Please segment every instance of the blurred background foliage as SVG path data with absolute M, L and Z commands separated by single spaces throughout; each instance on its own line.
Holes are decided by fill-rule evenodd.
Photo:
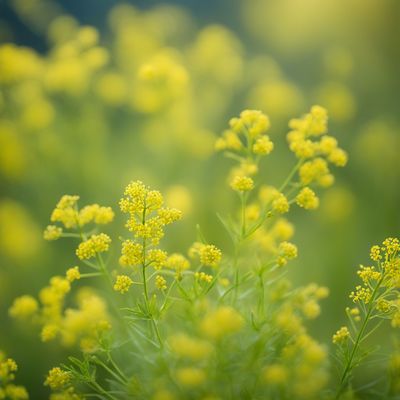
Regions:
M 165 248 L 184 251 L 196 236 L 195 224 L 199 223 L 208 239 L 222 248 L 230 248 L 229 239 L 218 222 L 215 213 L 235 212 L 236 201 L 225 181 L 231 162 L 214 156 L 214 140 L 227 125 L 227 120 L 245 108 L 257 108 L 268 114 L 272 122 L 271 136 L 276 148 L 261 170 L 262 183 L 279 184 L 296 162 L 288 152 L 285 138 L 288 119 L 300 115 L 317 102 L 330 112 L 330 129 L 350 155 L 348 166 L 336 174 L 336 184 L 322 194 L 320 209 L 310 214 L 297 210 L 291 214 L 297 228 L 294 240 L 301 253 L 289 272 L 297 284 L 313 281 L 331 287 L 331 297 L 325 302 L 323 315 L 312 328 L 314 335 L 328 344 L 333 331 L 344 319 L 343 309 L 348 300 L 347 294 L 354 284 L 356 265 L 366 262 L 369 246 L 388 236 L 398 236 L 400 223 L 400 119 L 399 115 L 400 71 L 400 2 L 395 0 L 288 0 L 142 1 L 123 2 L 100 0 L 70 1 L 34 0 L 2 0 L 0 7 L 0 347 L 24 362 L 19 378 L 30 388 L 33 398 L 41 398 L 44 372 L 60 361 L 63 351 L 39 343 L 36 333 L 9 321 L 7 310 L 14 297 L 23 293 L 36 294 L 51 276 L 76 263 L 73 248 L 61 243 L 43 243 L 42 233 L 52 209 L 63 193 L 80 194 L 83 204 L 95 202 L 117 208 L 117 201 L 128 180 L 140 179 L 164 192 L 170 205 L 182 209 L 186 218 L 166 236 Z M 111 233 L 120 234 L 123 227 L 119 216 Z

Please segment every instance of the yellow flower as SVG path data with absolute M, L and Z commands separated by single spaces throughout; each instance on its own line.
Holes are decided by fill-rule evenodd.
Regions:
M 52 240 L 56 240 L 60 238 L 62 234 L 63 231 L 62 228 L 58 227 L 54 225 L 48 225 L 45 230 L 43 234 L 44 239 L 47 240 L 51 241 Z
M 89 223 L 93 221 L 97 224 L 106 224 L 112 222 L 114 217 L 114 213 L 110 207 L 102 207 L 96 204 L 86 206 L 80 210 L 78 218 L 79 220 L 79 225 L 82 226 Z
M 264 136 L 259 137 L 254 144 L 252 149 L 254 154 L 261 155 L 267 155 L 271 153 L 274 147 L 273 143 L 267 135 L 262 135 Z
M 245 176 L 235 176 L 232 181 L 230 185 L 232 189 L 233 189 L 240 192 L 244 192 L 252 190 L 254 188 L 254 184 L 253 180 L 249 177 Z
M 166 290 L 167 288 L 167 283 L 165 279 L 165 278 L 160 275 L 157 275 L 155 279 L 155 283 L 156 287 L 160 290 Z
M 38 303 L 33 297 L 28 295 L 24 295 L 15 299 L 12 305 L 9 310 L 9 314 L 14 318 L 20 318 L 22 319 L 30 317 L 37 312 L 38 308 Z
M 332 339 L 333 343 L 338 344 L 345 342 L 350 336 L 350 333 L 347 327 L 345 326 L 343 327 L 342 327 L 333 335 Z
M 319 204 L 319 200 L 314 191 L 309 188 L 310 187 L 304 187 L 299 193 L 296 197 L 296 202 L 299 206 L 308 210 L 312 210 L 318 208 Z
M 213 279 L 213 276 L 205 273 L 203 272 L 195 272 L 194 277 L 195 275 L 195 279 L 209 283 L 211 283 Z
M 129 289 L 130 287 L 133 283 L 132 279 L 129 276 L 125 275 L 118 275 L 116 279 L 116 281 L 113 287 L 115 291 L 117 291 L 121 293 L 122 294 L 126 293 Z
M 348 157 L 347 153 L 343 150 L 339 148 L 336 148 L 329 154 L 328 159 L 330 162 L 339 167 L 343 167 L 347 164 L 348 158 Z
M 203 245 L 200 250 L 200 261 L 203 265 L 213 267 L 217 267 L 219 264 L 221 260 L 222 256 L 222 252 L 216 246 L 212 245 Z
M 72 282 L 81 278 L 81 276 L 78 265 L 74 267 L 70 268 L 66 271 L 66 276 L 69 282 Z
M 280 243 L 278 249 L 278 255 L 279 253 L 278 260 L 278 265 L 282 266 L 287 264 L 287 260 L 293 259 L 297 257 L 297 248 L 294 244 L 285 241 Z
M 277 213 L 283 214 L 288 212 L 290 207 L 288 200 L 284 194 L 282 193 L 278 193 L 272 202 L 272 208 L 273 210 L 279 212 Z
M 125 240 L 122 244 L 122 255 L 119 261 L 122 266 L 132 266 L 140 264 L 143 262 L 143 246 L 130 240 Z
M 61 222 L 67 228 L 73 228 L 77 226 L 78 222 L 77 201 L 79 200 L 79 196 L 64 195 L 60 200 L 56 206 L 51 216 L 51 222 Z
M 380 246 L 376 245 L 374 245 L 373 247 L 372 245 L 370 252 L 370 256 L 371 260 L 376 261 L 378 261 L 382 259 L 381 250 Z
M 54 390 L 64 389 L 63 388 L 70 383 L 71 379 L 71 375 L 69 372 L 65 371 L 58 367 L 54 367 L 49 371 L 45 381 L 44 384 Z
M 87 240 L 79 244 L 79 245 L 76 251 L 76 255 L 82 260 L 88 259 L 94 257 L 98 253 L 104 252 L 108 251 L 111 240 L 109 236 L 103 233 L 97 235 L 93 235 Z

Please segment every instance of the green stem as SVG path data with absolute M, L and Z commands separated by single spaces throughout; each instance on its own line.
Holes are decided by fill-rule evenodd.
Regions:
M 240 193 L 241 205 L 241 236 L 242 238 L 245 237 L 246 233 L 246 199 L 247 195 L 243 192 Z
M 280 191 L 278 192 L 282 192 L 290 182 L 297 171 L 303 163 L 304 161 L 304 159 L 299 159 L 299 160 L 292 170 L 291 171 L 286 179 L 278 190 Z
M 146 268 L 144 264 L 142 266 L 143 287 L 144 289 L 144 294 L 146 305 L 146 306 L 149 312 L 149 301 L 148 292 L 146 276 Z

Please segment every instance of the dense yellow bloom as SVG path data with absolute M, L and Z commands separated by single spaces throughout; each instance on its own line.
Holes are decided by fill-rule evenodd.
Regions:
M 175 270 L 178 275 L 181 275 L 182 272 L 190 268 L 190 264 L 188 259 L 181 254 L 177 253 L 174 253 L 169 256 L 165 262 L 165 267 L 171 269 Z
M 233 189 L 240 192 L 244 192 L 252 190 L 254 186 L 254 182 L 253 181 L 250 177 L 244 176 L 235 176 L 230 185 Z
M 202 281 L 209 283 L 211 283 L 213 279 L 213 276 L 205 273 L 203 272 L 195 272 L 195 275 L 194 275 L 197 280 Z
M 77 201 L 79 200 L 79 196 L 64 195 L 60 200 L 56 206 L 50 218 L 52 222 L 61 222 L 67 228 L 75 228 L 78 224 L 78 220 Z
M 400 252 L 400 242 L 398 238 L 387 238 L 382 243 L 384 251 L 386 252 L 387 256 L 393 257 L 396 256 L 397 253 Z
M 146 257 L 147 265 L 148 265 L 154 266 L 152 267 L 156 269 L 161 269 L 165 264 L 167 260 L 167 253 L 164 251 L 160 249 L 150 249 L 147 254 L 147 259 Z
M 314 182 L 319 182 L 319 180 L 324 178 L 324 176 L 329 175 L 329 171 L 327 163 L 324 159 L 320 158 L 315 158 L 314 160 L 305 162 L 300 168 L 299 173 L 300 179 L 302 184 L 307 185 Z
M 92 235 L 89 239 L 85 241 L 80 243 L 76 251 L 76 255 L 82 260 L 89 259 L 97 255 L 96 254 L 108 251 L 111 242 L 111 238 L 107 235 L 103 233 L 96 235 Z
M 143 262 L 143 246 L 130 240 L 125 240 L 122 244 L 122 254 L 119 261 L 122 266 L 132 266 L 140 264 Z
M 270 127 L 270 122 L 268 117 L 260 111 L 256 110 L 245 110 L 241 112 L 241 113 L 239 118 L 232 118 L 229 123 L 233 131 L 237 133 L 248 133 L 251 138 L 255 138 L 260 135 L 266 132 Z
M 31 296 L 27 295 L 23 295 L 23 296 L 16 298 L 13 303 L 9 310 L 9 314 L 14 318 L 20 318 L 22 319 L 30 317 L 36 313 L 38 309 L 38 304 L 36 300 Z
M 219 264 L 221 260 L 222 256 L 222 252 L 216 246 L 212 245 L 203 245 L 200 249 L 199 254 L 200 257 L 200 261 L 203 265 L 213 267 L 217 267 Z
M 215 144 L 215 149 L 218 151 L 225 150 L 229 150 L 240 151 L 243 147 L 242 141 L 240 139 L 237 133 L 231 130 L 225 130 L 223 133 L 221 138 L 218 138 Z
M 289 242 L 280 242 L 278 249 L 278 255 L 279 253 L 278 260 L 278 264 L 281 266 L 286 265 L 288 259 L 289 260 L 297 257 L 297 246 Z
M 375 267 L 367 267 L 360 265 L 360 269 L 357 273 L 364 283 L 364 284 L 368 284 L 369 281 L 374 280 L 372 281 L 377 281 L 381 278 L 382 274 L 378 271 L 375 270 Z
M 27 390 L 22 386 L 11 384 L 9 384 L 5 386 L 4 393 L 6 397 L 4 398 L 8 398 L 11 400 L 28 400 L 29 396 Z M 2 395 L 1 390 L 3 389 L 0 389 L 0 396 Z
M 70 383 L 71 379 L 71 374 L 67 371 L 65 371 L 58 367 L 54 367 L 49 371 L 44 384 L 54 390 L 64 389 L 63 388 Z
M 79 211 L 79 225 L 82 226 L 91 222 L 95 222 L 97 224 L 106 224 L 112 222 L 114 217 L 114 213 L 110 207 L 102 207 L 96 204 L 86 206 Z
M 264 136 L 259 137 L 254 144 L 252 149 L 254 153 L 254 154 L 261 155 L 267 155 L 271 153 L 274 147 L 273 143 L 267 135 L 262 135 Z
M 187 358 L 194 360 L 201 360 L 205 359 L 209 357 L 213 349 L 212 345 L 208 342 L 204 340 L 191 337 L 183 333 L 177 333 L 169 338 L 168 342 L 174 354 L 180 357 Z
M 62 234 L 62 228 L 58 227 L 54 225 L 48 225 L 45 230 L 43 234 L 44 239 L 47 240 L 51 241 L 52 240 L 56 240 L 60 238 Z
M 108 331 L 111 327 L 110 320 L 107 310 L 107 306 L 104 300 L 90 291 L 81 290 L 78 294 L 78 309 L 70 308 L 66 309 L 60 324 L 60 333 L 62 343 L 66 346 L 70 346 L 74 345 L 78 342 L 82 351 L 86 353 L 92 353 L 99 349 L 99 342 L 104 332 Z
M 350 336 L 350 333 L 347 327 L 345 326 L 343 327 L 342 327 L 333 335 L 332 340 L 334 344 L 342 343 L 347 340 Z
M 5 382 L 13 380 L 15 377 L 14 371 L 15 373 L 18 369 L 17 363 L 12 359 L 11 358 L 5 359 L 0 358 L 0 376 L 1 380 Z
M 125 275 L 118 275 L 116 279 L 116 281 L 113 287 L 115 291 L 117 291 L 121 293 L 122 294 L 126 293 L 129 289 L 130 287 L 133 283 L 132 279 L 129 276 Z
M 171 208 L 162 208 L 163 202 L 163 197 L 159 191 L 151 190 L 140 181 L 136 181 L 130 183 L 126 188 L 124 193 L 125 197 L 120 200 L 120 207 L 123 212 L 129 214 L 129 218 L 126 225 L 129 230 L 133 232 L 136 238 L 141 238 L 145 240 L 149 239 L 153 245 L 157 245 L 164 235 L 163 226 L 173 223 L 181 218 L 181 211 Z
M 304 187 L 299 193 L 296 197 L 296 202 L 299 206 L 308 210 L 312 210 L 318 208 L 319 204 L 319 200 L 314 191 L 309 188 L 310 187 Z
M 68 280 L 68 281 L 72 282 L 81 278 L 81 276 L 78 265 L 74 267 L 70 268 L 66 271 L 66 277 Z
M 244 324 L 244 319 L 236 310 L 231 307 L 227 306 L 222 306 L 217 309 L 208 313 L 203 319 L 200 324 L 201 330 L 205 336 L 209 337 L 209 338 L 218 340 L 227 335 L 235 333 L 241 330 Z
M 272 208 L 273 210 L 279 212 L 277 213 L 283 214 L 288 212 L 290 207 L 289 202 L 285 195 L 282 193 L 278 192 L 273 201 L 272 202 Z
M 156 287 L 160 290 L 166 290 L 167 288 L 167 282 L 164 277 L 160 276 L 162 275 L 157 275 L 155 279 L 155 283 Z
M 349 296 L 354 302 L 362 302 L 366 304 L 368 304 L 371 298 L 372 293 L 370 288 L 368 287 L 363 287 L 359 285 L 355 288 L 356 290 L 351 292 Z
M 380 246 L 376 245 L 374 245 L 373 247 L 372 245 L 370 252 L 370 256 L 371 260 L 376 261 L 378 261 L 382 259 L 381 250 Z

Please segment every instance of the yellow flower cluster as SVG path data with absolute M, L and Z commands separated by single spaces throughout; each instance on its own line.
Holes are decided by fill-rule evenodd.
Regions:
M 54 390 L 58 390 L 63 388 L 69 384 L 71 380 L 71 375 L 69 372 L 65 371 L 58 367 L 54 367 L 49 371 L 44 384 Z
M 126 225 L 129 230 L 133 232 L 136 238 L 142 238 L 145 242 L 150 241 L 153 245 L 157 245 L 164 234 L 163 227 L 181 219 L 181 213 L 178 209 L 163 208 L 163 197 L 159 191 L 151 190 L 140 181 L 130 182 L 124 193 L 125 197 L 120 200 L 120 207 L 123 212 L 129 214 L 129 218 Z
M 66 277 L 69 282 L 72 282 L 76 280 L 79 280 L 81 277 L 80 271 L 78 266 L 74 266 L 76 267 L 69 268 L 66 272 Z
M 197 280 L 202 281 L 209 283 L 211 283 L 213 279 L 213 276 L 205 273 L 201 271 L 202 272 L 195 272 L 195 275 L 194 275 Z
M 18 369 L 17 363 L 11 358 L 6 358 L 4 354 L 0 350 L 0 399 L 21 400 L 28 400 L 29 396 L 27 391 L 24 386 L 16 385 L 12 382 L 15 380 L 15 373 Z
M 278 265 L 283 266 L 287 264 L 288 260 L 293 259 L 297 257 L 297 247 L 293 244 L 289 242 L 284 241 L 279 244 L 278 251 L 278 257 L 277 259 Z
M 9 314 L 14 318 L 24 319 L 30 317 L 36 313 L 38 309 L 38 303 L 34 297 L 27 295 L 23 295 L 23 296 L 16 298 L 13 303 L 9 310 Z
M 51 215 L 51 222 L 61 222 L 65 228 L 78 228 L 83 226 L 92 222 L 96 224 L 106 224 L 111 223 L 114 217 L 114 213 L 110 207 L 104 207 L 97 204 L 88 205 L 79 210 L 78 205 L 79 196 L 64 195 L 57 204 Z M 44 232 L 44 236 L 46 240 L 56 240 L 61 236 L 62 232 L 61 228 L 53 225 L 49 225 Z
M 79 196 L 73 195 L 64 195 L 57 204 L 55 209 L 53 211 L 50 218 L 51 222 L 60 222 L 67 228 L 75 228 L 78 224 L 79 219 L 78 218 L 78 214 L 77 203 L 79 199 Z
M 48 225 L 45 230 L 43 234 L 44 239 L 50 241 L 59 239 L 61 236 L 63 231 L 61 227 L 58 227 L 54 225 Z
M 254 187 L 254 183 L 252 179 L 252 178 L 245 176 L 235 176 L 231 183 L 231 188 L 239 192 L 246 192 L 252 190 Z
M 222 257 L 222 253 L 220 249 L 218 249 L 215 245 L 209 244 L 204 244 L 199 242 L 195 242 L 189 250 L 189 257 L 194 258 L 199 257 L 200 262 L 203 266 L 216 267 L 219 265 Z
M 370 248 L 370 257 L 377 265 L 364 267 L 366 266 L 361 265 L 357 273 L 362 281 L 362 285 L 357 285 L 354 291 L 350 292 L 350 297 L 355 303 L 359 303 L 359 307 L 350 308 L 346 308 L 346 312 L 351 324 L 354 335 L 352 335 L 347 327 L 343 327 L 337 331 L 333 338 L 333 342 L 337 344 L 341 344 L 348 338 L 356 338 L 350 342 L 347 351 L 343 353 L 343 359 L 344 368 L 341 380 L 342 384 L 340 391 L 343 391 L 351 378 L 353 370 L 366 355 L 360 355 L 360 347 L 368 336 L 378 328 L 381 322 L 385 320 L 391 320 L 392 327 L 400 327 L 400 303 L 399 299 L 400 275 L 400 242 L 398 238 L 388 238 L 383 241 L 382 245 L 375 245 Z M 345 354 L 351 354 L 350 358 Z M 369 327 L 374 324 L 375 322 L 375 326 Z
M 298 119 L 293 119 L 288 123 L 291 130 L 287 136 L 290 149 L 299 159 L 303 161 L 299 171 L 300 181 L 302 185 L 307 185 L 315 183 L 323 187 L 330 186 L 333 182 L 333 175 L 330 174 L 328 163 L 329 162 L 339 167 L 345 166 L 347 162 L 347 155 L 345 151 L 338 147 L 337 140 L 331 136 L 327 135 L 327 124 L 328 118 L 326 110 L 319 106 L 313 106 L 309 113 Z
M 78 309 L 68 308 L 64 311 L 64 303 L 65 297 L 70 291 L 72 282 L 80 278 L 79 267 L 74 267 L 67 270 L 66 277 L 56 276 L 51 278 L 49 286 L 45 287 L 40 291 L 39 296 L 41 305 L 40 309 L 38 303 L 33 297 L 25 295 L 15 299 L 9 310 L 9 314 L 14 318 L 23 320 L 30 319 L 35 322 L 39 322 L 42 327 L 41 334 L 42 341 L 46 342 L 54 339 L 59 336 L 63 344 L 67 346 L 73 345 L 80 339 L 80 346 L 83 351 L 91 352 L 98 347 L 99 339 L 103 332 L 107 331 L 110 327 L 109 318 L 104 301 L 99 297 L 90 292 L 84 291 L 78 296 Z
M 117 291 L 121 293 L 122 294 L 126 293 L 129 289 L 130 287 L 133 283 L 132 279 L 129 276 L 125 275 L 118 275 L 116 279 L 116 281 L 113 287 L 115 291 Z
M 179 275 L 181 275 L 183 271 L 184 271 L 190 268 L 190 263 L 188 259 L 184 256 L 182 254 L 176 253 L 172 253 L 174 254 L 169 255 L 166 261 L 165 262 L 165 267 L 174 270 Z
M 230 127 L 234 132 L 238 134 L 242 133 L 246 133 L 253 139 L 258 137 L 266 132 L 270 127 L 270 122 L 268 117 L 260 111 L 256 110 L 245 110 L 241 112 L 241 113 L 239 118 L 232 118 L 229 122 Z
M 217 140 L 215 147 L 218 151 L 222 150 L 226 151 L 227 155 L 235 153 L 232 157 L 239 161 L 239 167 L 233 168 L 231 172 L 231 177 L 230 184 L 233 189 L 240 192 L 244 192 L 252 190 L 254 186 L 254 182 L 249 176 L 257 173 L 260 157 L 265 156 L 271 153 L 274 147 L 273 143 L 266 133 L 270 126 L 269 118 L 260 111 L 254 110 L 243 110 L 238 118 L 232 118 L 229 123 L 230 129 L 223 132 L 222 137 Z
M 108 251 L 111 242 L 111 238 L 107 235 L 103 233 L 96 235 L 92 235 L 87 241 L 81 242 L 76 250 L 76 254 L 78 258 L 82 260 L 89 259 L 96 256 L 99 252 L 100 253 Z
M 308 210 L 312 210 L 318 208 L 319 204 L 319 200 L 314 191 L 312 190 L 308 187 L 304 187 L 299 193 L 296 197 L 296 203 L 301 207 Z
M 162 290 L 166 290 L 167 288 L 167 282 L 164 277 L 160 276 L 162 275 L 157 275 L 155 279 L 155 284 L 157 288 L 157 289 Z
M 332 342 L 335 344 L 339 344 L 345 342 L 349 337 L 350 339 L 350 333 L 347 327 L 345 326 L 343 326 L 334 334 L 332 338 Z

